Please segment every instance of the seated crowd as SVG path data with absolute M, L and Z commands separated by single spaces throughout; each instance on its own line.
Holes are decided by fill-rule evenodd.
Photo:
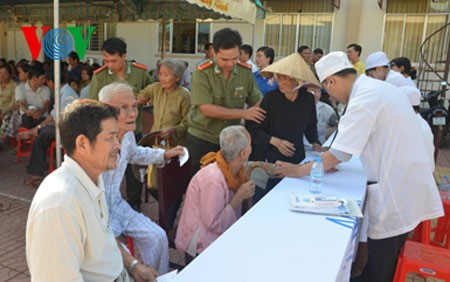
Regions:
M 162 166 L 189 151 L 192 177 L 184 198 L 175 239 L 176 247 L 190 263 L 243 215 L 242 205 L 248 200 L 258 201 L 279 182 L 280 178 L 270 178 L 265 187 L 258 187 L 246 174 L 247 161 L 265 161 L 275 164 L 277 176 L 301 177 L 309 173 L 310 165 L 297 165 L 306 157 L 305 146 L 323 153 L 326 170 L 354 155 L 365 157 L 364 152 L 379 144 L 370 126 L 378 126 L 377 113 L 369 113 L 371 125 L 359 131 L 350 117 L 363 118 L 365 111 L 352 104 L 352 99 L 363 99 L 354 93 L 361 81 L 367 81 L 369 92 L 375 96 L 376 86 L 404 97 L 397 97 L 399 113 L 404 112 L 403 118 L 413 116 L 415 124 L 407 125 L 419 132 L 419 119 L 412 109 L 418 106 L 417 97 L 420 93 L 409 78 L 410 62 L 405 58 L 397 58 L 390 62 L 382 51 L 371 54 L 364 65 L 359 59 L 362 49 L 358 44 L 349 44 L 346 55 L 342 52 L 333 52 L 327 55 L 319 47 L 312 52 L 307 45 L 299 47 L 298 52 L 274 62 L 275 51 L 266 45 L 256 49 L 256 65 L 252 61 L 253 46 L 243 44 L 240 33 L 225 27 L 214 34 L 213 42 L 205 45 L 205 58 L 200 61 L 190 76 L 187 62 L 169 58 L 158 61 L 157 68 L 150 73 L 145 66 L 127 59 L 126 44 L 120 38 L 110 38 L 103 43 L 103 66 L 95 67 L 82 63 L 74 51 L 68 57 L 68 68 L 62 67 L 60 93 L 55 93 L 55 73 L 51 62 L 0 62 L 0 116 L 3 121 L 1 142 L 33 138 L 32 152 L 26 171 L 29 175 L 24 184 L 39 187 L 31 207 L 27 224 L 26 253 L 31 276 L 36 280 L 57 281 L 155 281 L 156 277 L 169 271 L 169 239 L 165 230 L 140 211 L 142 186 L 139 179 L 134 178 L 129 164 Z M 387 281 L 392 277 L 396 259 L 381 263 L 371 246 L 376 239 L 395 238 L 414 229 L 417 221 L 410 221 L 393 233 L 374 233 L 375 228 L 384 228 L 384 221 L 370 213 L 368 218 L 379 220 L 376 225 L 368 227 L 369 261 L 363 274 L 371 276 L 371 281 Z M 56 126 L 60 127 L 62 144 L 66 152 L 62 166 L 45 178 L 47 150 L 55 139 Z M 424 142 L 414 146 L 425 172 L 432 171 L 430 132 L 420 121 Z M 167 149 L 138 146 L 139 139 L 153 131 L 170 145 Z M 151 131 L 142 132 L 142 107 L 150 108 L 154 119 Z M 120 240 L 122 235 L 130 237 L 139 251 L 141 261 L 131 255 Z M 358 135 L 358 148 L 348 147 L 342 132 L 351 136 L 349 129 Z M 340 130 L 331 148 L 321 146 L 336 128 Z M 56 124 L 54 96 L 59 96 L 60 122 Z M 171 210 L 171 225 L 175 224 L 181 200 Z M 441 211 L 420 209 L 425 217 L 438 216 Z M 368 165 L 372 177 L 381 182 L 377 169 Z M 128 202 L 123 198 L 120 189 L 125 178 Z M 372 100 L 367 98 L 361 101 L 369 110 Z M 424 183 L 424 191 L 433 190 L 428 181 Z M 387 255 L 394 256 L 400 249 L 396 248 Z M 430 191 L 430 201 L 436 200 Z M 398 241 L 401 249 L 403 236 Z M 400 207 L 406 202 L 400 199 Z M 378 274 L 377 266 L 383 268 Z

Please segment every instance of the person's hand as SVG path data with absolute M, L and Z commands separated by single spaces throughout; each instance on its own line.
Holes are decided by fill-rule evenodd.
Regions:
M 250 198 L 254 195 L 255 191 L 255 185 L 254 183 L 251 179 L 250 181 L 243 183 L 238 189 L 230 201 L 229 204 L 233 209 L 235 209 L 245 200 Z
M 156 281 L 156 277 L 160 276 L 159 275 L 158 271 L 148 266 L 141 263 L 138 263 L 133 269 L 131 273 L 131 274 L 136 282 L 144 282 L 148 281 L 152 282 Z
M 253 106 L 249 108 L 245 110 L 244 109 L 244 114 L 243 118 L 246 120 L 249 120 L 257 123 L 261 123 L 265 118 L 266 111 L 261 108 L 258 106 Z
M 293 156 L 296 150 L 294 144 L 289 142 L 289 141 L 281 139 L 276 137 L 272 137 L 270 141 L 270 145 L 271 144 L 277 148 L 283 156 L 289 157 Z
M 249 198 L 253 196 L 255 192 L 255 184 L 253 180 L 251 180 L 242 184 L 238 189 L 236 193 L 241 200 L 244 200 Z
M 171 127 L 173 128 L 169 128 L 162 131 L 159 135 L 160 137 L 164 139 L 168 139 L 170 136 L 176 132 L 176 127 Z
M 313 145 L 313 151 L 322 152 L 324 152 L 328 150 L 329 148 L 330 147 L 323 146 L 319 145 L 321 144 L 315 143 Z
M 167 160 L 177 156 L 183 156 L 184 154 L 184 147 L 182 146 L 177 146 L 173 148 L 164 152 L 164 159 Z
M 273 170 L 274 171 L 274 175 L 279 178 L 288 177 L 299 177 L 299 173 L 298 170 L 300 166 L 301 165 L 298 165 L 281 161 L 277 161 Z
M 138 95 L 137 98 L 138 104 L 141 105 L 145 105 L 148 101 L 149 99 L 143 95 Z
M 368 261 L 368 244 L 365 242 L 359 242 L 358 250 L 357 253 L 356 258 L 352 265 L 351 270 L 351 277 L 357 277 L 361 275 Z

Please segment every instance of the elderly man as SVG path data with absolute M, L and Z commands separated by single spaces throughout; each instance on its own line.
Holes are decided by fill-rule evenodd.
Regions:
M 244 169 L 252 149 L 250 136 L 243 126 L 229 126 L 220 132 L 220 144 L 221 150 L 216 153 L 209 153 L 202 160 L 203 167 L 192 179 L 187 190 L 185 202 L 180 220 L 175 243 L 178 249 L 185 253 L 187 263 L 204 250 L 238 219 L 241 214 L 241 202 L 253 196 L 255 189 L 254 181 L 247 181 L 244 176 Z
M 157 269 L 162 274 L 167 273 L 169 264 L 168 249 L 168 242 L 166 234 L 164 230 L 144 215 L 135 211 L 131 207 L 122 197 L 120 192 L 120 188 L 125 172 L 127 164 L 164 164 L 165 161 L 177 156 L 184 155 L 183 147 L 178 146 L 170 150 L 154 149 L 137 146 L 133 132 L 136 127 L 136 119 L 138 112 L 137 105 L 137 101 L 130 86 L 124 83 L 116 82 L 103 87 L 100 91 L 99 96 L 100 101 L 108 104 L 118 109 L 119 113 L 118 119 L 119 133 L 118 133 L 122 148 L 118 157 L 116 168 L 107 172 L 102 175 L 106 189 L 106 197 L 110 213 L 112 229 L 116 237 L 124 234 L 131 237 L 139 250 L 145 264 Z
M 316 65 L 320 81 L 327 92 L 338 101 L 347 104 L 347 110 L 339 122 L 337 135 L 330 149 L 322 155 L 323 163 L 326 170 L 333 168 L 340 162 L 349 160 L 353 155 L 360 156 L 369 181 L 367 196 L 366 217 L 368 242 L 368 262 L 362 274 L 361 281 L 382 282 L 392 281 L 398 255 L 405 242 L 408 233 L 414 229 L 421 221 L 436 218 L 443 215 L 442 205 L 433 175 L 433 159 L 427 151 L 425 139 L 416 137 L 422 135 L 420 126 L 405 95 L 401 94 L 399 89 L 387 83 L 364 76 L 357 76 L 354 69 L 343 52 L 331 52 L 320 60 Z M 301 165 L 279 163 L 276 172 L 283 176 L 302 177 L 309 174 L 313 163 Z
M 61 137 L 67 154 L 61 167 L 47 177 L 37 191 L 30 208 L 26 230 L 26 256 L 32 281 L 95 281 L 99 282 L 122 281 L 130 281 L 123 265 L 131 263 L 128 258 L 122 259 L 116 240 L 111 230 L 103 183 L 100 173 L 115 168 L 120 148 L 118 137 L 119 131 L 117 121 L 117 114 L 115 109 L 99 102 L 86 102 L 76 101 L 67 107 L 60 123 Z M 132 271 L 136 272 L 137 268 L 133 267 Z
M 366 61 L 365 66 L 367 76 L 387 82 L 397 87 L 409 86 L 409 84 L 404 76 L 397 72 L 389 69 L 389 61 L 386 54 L 380 50 L 369 55 Z

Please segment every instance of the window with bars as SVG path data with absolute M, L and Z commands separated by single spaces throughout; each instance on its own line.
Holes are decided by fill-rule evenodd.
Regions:
M 275 50 L 276 56 L 286 56 L 296 51 L 299 46 L 304 45 L 308 46 L 313 50 L 316 48 L 322 48 L 326 53 L 330 51 L 333 14 L 331 13 L 294 14 L 278 14 L 275 13 L 266 15 L 265 24 L 265 45 L 271 47 Z
M 409 58 L 413 62 L 419 62 L 419 50 L 422 42 L 437 29 L 441 27 L 449 21 L 449 14 L 387 14 L 385 20 L 385 27 L 383 39 L 383 49 L 390 59 L 403 56 Z M 436 58 L 445 60 L 448 46 L 448 29 L 447 32 L 442 33 L 438 36 L 432 37 L 431 42 L 428 46 L 426 52 Z
M 88 51 L 101 51 L 102 43 L 108 38 L 116 36 L 116 24 L 104 22 L 84 22 L 83 35 L 86 40 L 88 35 L 88 31 L 87 27 L 96 27 L 92 34 L 87 48 Z
M 203 53 L 205 44 L 210 42 L 211 32 L 211 26 L 209 22 L 195 21 L 171 21 L 166 24 L 164 43 L 165 52 L 187 54 Z M 162 27 L 159 23 L 159 37 L 158 51 L 162 51 L 161 50 Z

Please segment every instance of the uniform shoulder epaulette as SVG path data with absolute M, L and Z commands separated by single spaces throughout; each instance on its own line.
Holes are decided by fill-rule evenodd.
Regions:
M 132 64 L 133 66 L 144 70 L 148 70 L 148 67 L 146 65 L 134 62 Z
M 96 74 L 107 68 L 107 66 L 105 65 L 101 67 L 96 69 L 97 70 L 93 71 L 93 74 Z
M 196 67 L 198 68 L 195 68 L 199 71 L 202 71 L 212 66 L 213 66 L 213 61 L 211 60 L 208 61 L 203 63 Z
M 251 65 L 244 62 L 238 61 L 238 65 L 239 65 L 248 69 L 252 70 L 252 66 Z

